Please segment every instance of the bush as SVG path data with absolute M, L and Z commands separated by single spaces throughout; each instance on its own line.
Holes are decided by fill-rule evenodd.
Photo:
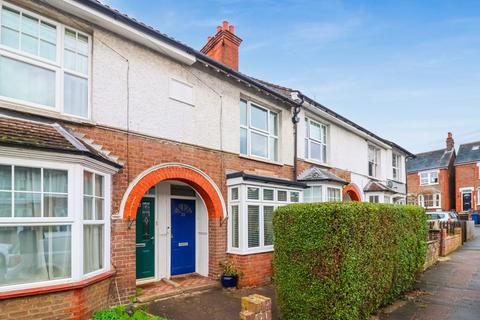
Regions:
M 151 316 L 146 313 L 142 310 L 138 309 L 134 310 L 134 311 L 131 317 L 127 312 L 124 306 L 118 306 L 111 309 L 103 310 L 96 312 L 93 316 L 92 320 L 167 320 L 164 318 L 157 317 L 155 316 Z
M 398 295 L 410 288 L 425 263 L 427 231 L 424 210 L 416 206 L 392 205 L 350 202 L 346 203 L 319 203 L 290 205 L 277 209 L 274 218 L 275 248 L 274 257 L 275 282 L 279 307 L 284 319 L 304 320 L 309 319 L 366 319 L 381 306 L 393 301 Z

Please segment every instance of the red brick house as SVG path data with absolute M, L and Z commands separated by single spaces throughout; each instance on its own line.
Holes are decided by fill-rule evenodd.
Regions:
M 480 192 L 480 174 L 479 170 L 480 164 L 480 142 L 473 142 L 460 145 L 455 163 L 455 174 L 456 180 L 455 184 L 456 202 L 456 212 L 470 212 L 478 210 L 480 204 L 479 200 Z
M 0 308 L 3 319 L 87 319 L 94 310 L 114 304 L 125 303 L 136 294 L 137 286 L 187 274 L 216 281 L 221 273 L 220 262 L 231 259 L 243 274 L 240 286 L 262 285 L 271 281 L 273 245 L 272 219 L 275 208 L 290 203 L 332 201 L 358 201 L 405 203 L 406 193 L 405 158 L 412 155 L 400 146 L 380 137 L 297 91 L 254 79 L 238 72 L 240 38 L 226 21 L 199 52 L 95 0 L 35 1 L 0 1 L 0 243 Z
M 407 160 L 407 199 L 409 204 L 417 204 L 424 207 L 429 211 L 446 211 L 455 209 L 455 170 L 454 166 L 456 155 L 452 133 L 448 133 L 446 141 L 446 148 L 438 150 L 416 154 L 413 158 Z

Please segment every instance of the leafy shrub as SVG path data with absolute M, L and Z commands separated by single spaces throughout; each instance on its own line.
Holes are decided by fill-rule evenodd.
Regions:
M 400 294 L 411 287 L 425 260 L 427 231 L 425 211 L 418 206 L 389 205 L 352 202 L 344 203 L 318 203 L 289 205 L 278 209 L 274 217 L 275 250 L 274 255 L 275 284 L 282 318 L 287 320 L 328 319 L 339 319 L 343 320 L 366 319 L 381 306 L 392 301 Z
M 138 309 L 134 310 L 132 316 L 127 313 L 124 306 L 118 306 L 111 309 L 103 310 L 96 312 L 93 316 L 92 320 L 167 320 L 164 318 L 157 317 L 155 316 L 151 316 L 146 313 L 142 310 Z

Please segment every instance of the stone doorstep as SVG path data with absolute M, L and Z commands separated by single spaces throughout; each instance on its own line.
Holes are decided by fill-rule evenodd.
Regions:
M 186 288 L 178 287 L 170 291 L 159 293 L 154 293 L 149 295 L 137 297 L 137 302 L 141 304 L 175 297 L 183 294 L 200 293 L 198 292 L 208 291 L 212 289 L 221 287 L 219 282 L 215 282 L 213 283 L 203 284 L 185 287 Z

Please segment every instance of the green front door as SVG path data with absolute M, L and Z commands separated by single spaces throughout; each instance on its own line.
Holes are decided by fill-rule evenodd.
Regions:
M 155 276 L 155 221 L 154 198 L 143 198 L 138 209 L 136 219 L 136 278 L 139 279 L 147 278 Z

